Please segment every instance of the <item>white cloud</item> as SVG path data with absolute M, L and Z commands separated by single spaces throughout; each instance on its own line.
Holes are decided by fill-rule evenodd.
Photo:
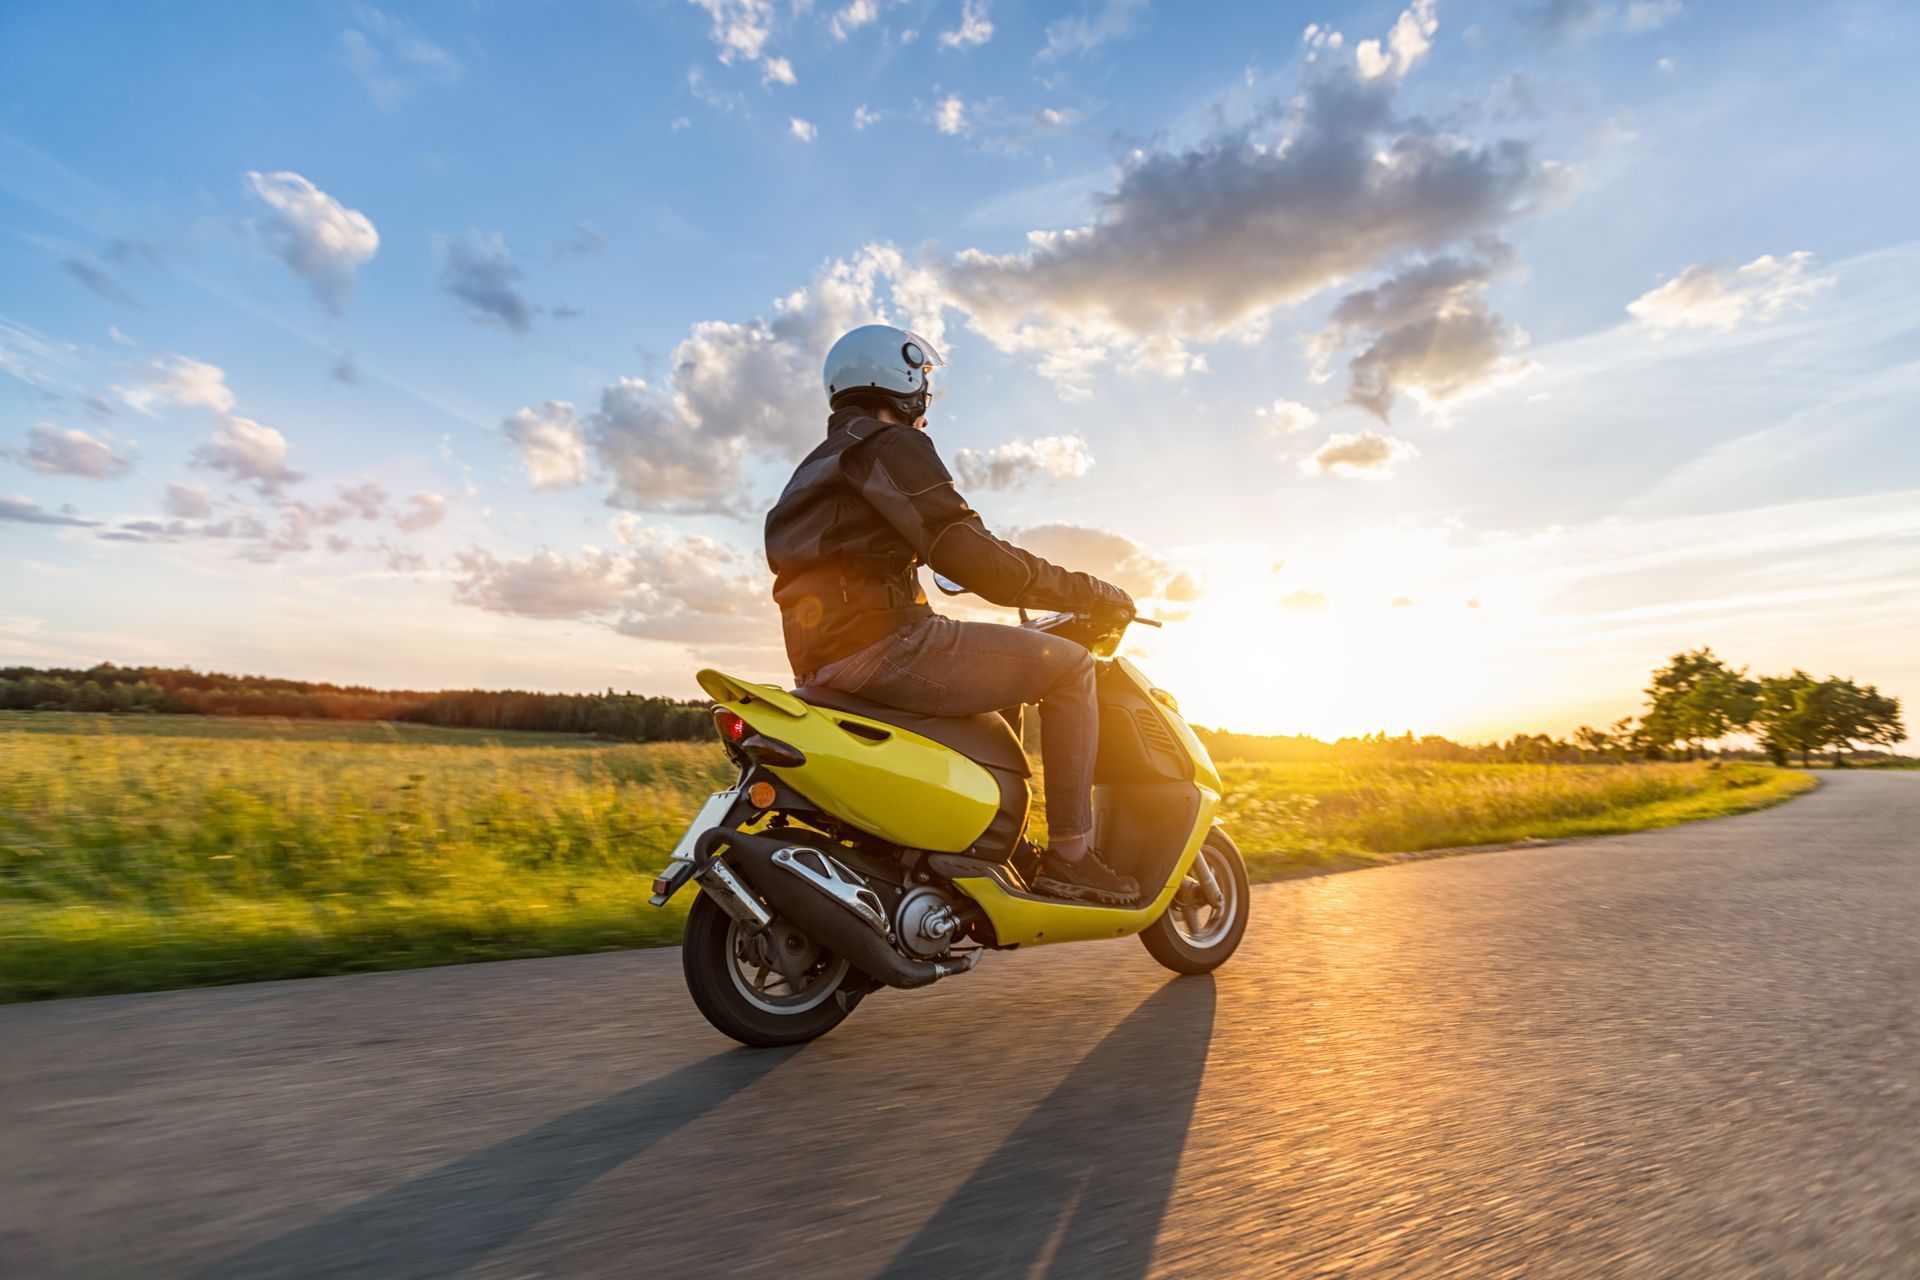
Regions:
M 833 15 L 830 24 L 831 35 L 837 41 L 844 41 L 855 29 L 873 23 L 879 14 L 876 0 L 853 0 Z
M 1270 430 L 1278 434 L 1289 435 L 1305 429 L 1317 421 L 1319 414 L 1307 405 L 1280 397 L 1271 404 L 1255 409 L 1255 416 Z
M 253 192 L 271 211 L 262 221 L 261 230 L 287 268 L 306 280 L 321 303 L 337 313 L 353 287 L 357 268 L 374 257 L 380 241 L 374 223 L 359 211 L 349 209 L 301 175 L 286 171 L 269 174 L 251 171 L 246 175 Z
M 1394 464 L 1417 455 L 1417 451 L 1405 441 L 1368 431 L 1333 434 L 1311 457 L 1302 461 L 1300 469 L 1310 474 L 1316 472 L 1356 476 L 1383 477 L 1390 474 Z
M 1431 40 L 1438 28 L 1434 0 L 1417 0 L 1401 13 L 1386 40 L 1384 49 L 1380 40 L 1364 40 L 1355 48 L 1356 67 L 1362 79 L 1372 79 L 1391 74 L 1402 77 L 1431 49 Z
M 170 483 L 167 489 L 163 505 L 164 512 L 178 519 L 196 520 L 209 518 L 213 512 L 208 492 L 204 487 L 175 483 Z
M 448 505 L 444 497 L 430 492 L 416 492 L 408 498 L 408 510 L 395 514 L 394 525 L 404 531 L 413 532 L 423 530 L 438 524 L 444 519 Z
M 489 612 L 541 619 L 580 619 L 597 621 L 621 633 L 641 638 L 710 641 L 740 627 L 743 621 L 763 626 L 771 614 L 767 576 L 749 559 L 708 538 L 682 535 L 661 528 L 629 528 L 624 532 L 625 551 L 615 552 L 589 547 L 573 558 L 545 549 L 523 558 L 504 560 L 478 549 L 456 557 L 462 575 L 455 582 L 456 599 Z
M 1724 267 L 1697 265 L 1630 302 L 1627 311 L 1659 332 L 1694 326 L 1727 333 L 1749 320 L 1769 320 L 1791 307 L 1803 304 L 1814 294 L 1834 284 L 1833 276 L 1815 277 L 1806 274 L 1813 256 L 1807 251 L 1797 251 L 1780 258 L 1764 255 L 1731 272 Z
M 132 467 L 132 458 L 115 447 L 111 436 L 97 437 L 83 430 L 72 428 L 63 429 L 44 422 L 29 428 L 27 446 L 16 452 L 8 451 L 19 463 L 36 472 L 93 479 L 107 479 L 125 475 Z
M 549 401 L 536 408 L 520 408 L 505 421 L 503 430 L 520 455 L 534 490 L 568 489 L 583 483 L 587 477 L 588 465 L 583 429 L 574 406 L 565 401 Z
M 345 61 L 380 108 L 391 111 L 416 89 L 452 83 L 461 74 L 462 66 L 451 53 L 421 37 L 410 22 L 365 5 L 354 6 L 357 24 L 342 34 L 341 43 Z
M 285 485 L 303 478 L 285 466 L 290 447 L 282 432 L 239 415 L 224 414 L 214 436 L 193 453 L 195 465 L 225 474 L 236 482 L 253 483 L 262 494 L 275 495 Z
M 882 119 L 880 114 L 869 109 L 866 104 L 861 104 L 855 108 L 853 115 L 853 126 L 859 132 Z
M 1154 555 L 1124 535 L 1108 530 L 1060 522 L 1011 532 L 1009 541 L 1071 571 L 1086 572 L 1121 587 L 1138 600 L 1155 599 L 1189 603 L 1204 594 L 1204 587 L 1192 572 L 1172 568 L 1164 558 Z
M 986 0 L 964 0 L 960 26 L 955 30 L 940 34 L 940 44 L 946 48 L 966 48 L 982 45 L 992 38 L 995 25 L 989 20 Z
M 740 61 L 761 66 L 764 83 L 794 84 L 796 80 L 790 63 L 785 58 L 772 55 L 767 49 L 776 15 L 772 0 L 689 0 L 707 13 L 711 21 L 710 38 L 717 47 L 719 60 L 728 66 Z
M 859 323 L 898 321 L 942 345 L 938 284 L 926 270 L 910 267 L 892 245 L 870 245 L 851 257 L 826 264 L 810 284 L 776 301 L 770 316 L 741 321 L 698 322 L 671 355 L 669 384 L 657 388 L 638 378 L 620 378 L 601 389 L 599 407 L 581 418 L 586 441 L 613 484 L 612 502 L 635 509 L 711 510 L 729 503 L 739 485 L 742 463 L 752 455 L 791 461 L 811 445 L 823 430 L 827 408 L 820 384 L 820 360 L 833 341 Z
M 150 362 L 145 380 L 130 387 L 115 385 L 112 389 L 121 400 L 137 412 L 152 416 L 157 408 L 168 404 L 205 407 L 220 413 L 232 411 L 235 401 L 221 368 L 189 357 L 176 355 Z
M 527 334 L 541 308 L 529 300 L 522 291 L 524 272 L 516 263 L 501 235 L 471 232 L 462 237 L 436 236 L 434 242 L 442 260 L 441 287 L 466 305 L 470 318 L 480 323 L 500 323 L 516 334 Z
M 811 143 L 816 140 L 818 132 L 817 127 L 810 122 L 799 117 L 791 117 L 790 122 L 790 131 L 792 135 L 803 142 Z
M 1149 7 L 1149 0 L 1094 0 L 1083 12 L 1051 23 L 1045 31 L 1046 44 L 1039 56 L 1045 61 L 1089 54 L 1107 43 L 1132 32 Z
M 936 104 L 934 120 L 939 133 L 950 135 L 957 135 L 966 131 L 967 127 L 966 106 L 958 94 L 951 94 Z
M 961 484 L 966 489 L 1002 490 L 1021 487 L 1036 479 L 1062 479 L 1083 477 L 1093 466 L 1094 457 L 1086 441 L 1077 435 L 1055 435 L 1024 441 L 1009 441 L 984 452 L 963 448 L 955 454 L 955 468 Z

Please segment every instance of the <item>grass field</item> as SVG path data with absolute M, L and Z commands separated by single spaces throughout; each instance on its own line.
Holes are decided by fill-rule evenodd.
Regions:
M 611 745 L 555 735 L 491 734 L 409 727 L 6 712 L 0 716 L 0 1001 L 129 991 L 628 947 L 677 940 L 681 916 L 646 906 L 648 884 L 700 799 L 732 776 L 713 744 Z M 1757 766 L 1227 765 L 1226 823 L 1262 877 L 1453 845 L 1633 830 L 1760 807 L 1814 784 L 1806 775 Z

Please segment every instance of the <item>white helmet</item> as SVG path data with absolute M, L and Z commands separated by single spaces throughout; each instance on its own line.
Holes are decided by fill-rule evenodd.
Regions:
M 846 400 L 877 398 L 894 406 L 911 420 L 924 414 L 931 395 L 930 376 L 933 369 L 945 363 L 929 342 L 912 332 L 890 326 L 877 324 L 858 327 L 840 338 L 827 353 L 822 377 L 831 408 L 837 408 Z

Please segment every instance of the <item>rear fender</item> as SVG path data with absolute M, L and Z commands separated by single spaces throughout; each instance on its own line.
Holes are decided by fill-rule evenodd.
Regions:
M 793 746 L 806 760 L 791 768 L 767 764 L 768 772 L 806 798 L 815 807 L 863 832 L 902 847 L 957 853 L 975 846 L 1000 809 L 1000 789 L 990 772 L 959 752 L 898 726 L 846 712 L 816 708 L 782 690 L 704 670 L 698 674 L 702 687 L 724 707 L 742 718 L 755 733 Z

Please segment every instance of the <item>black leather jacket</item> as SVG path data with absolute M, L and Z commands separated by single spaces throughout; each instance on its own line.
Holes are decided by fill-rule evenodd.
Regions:
M 848 409 L 831 415 L 826 439 L 802 461 L 768 516 L 764 537 L 789 660 L 801 681 L 823 666 L 933 614 L 916 573 L 921 563 L 995 604 L 1043 609 L 1091 609 L 1100 599 L 1100 584 L 1088 574 L 1070 572 L 993 536 L 958 491 L 927 433 Z

